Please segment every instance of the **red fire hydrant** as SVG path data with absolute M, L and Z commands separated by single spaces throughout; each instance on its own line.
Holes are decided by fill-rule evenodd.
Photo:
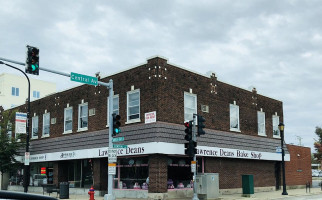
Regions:
M 89 200 L 95 200 L 94 197 L 95 192 L 93 191 L 95 191 L 92 185 L 91 188 L 90 188 L 88 193 L 90 196 Z

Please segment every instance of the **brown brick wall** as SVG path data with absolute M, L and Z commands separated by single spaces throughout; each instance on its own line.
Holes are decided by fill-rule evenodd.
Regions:
M 285 165 L 286 185 L 305 185 L 308 181 L 312 186 L 312 181 L 311 160 L 311 152 L 310 148 L 293 145 L 287 145 L 288 150 L 290 154 L 290 160 L 289 162 L 285 162 Z
M 276 179 L 275 178 L 275 161 L 264 161 L 252 160 L 236 159 L 214 158 L 210 158 L 206 157 L 205 160 L 205 173 L 219 173 L 219 189 L 238 188 L 242 188 L 242 175 L 247 174 L 252 174 L 254 178 L 254 187 L 258 187 L 275 186 Z
M 168 170 L 167 161 L 167 155 L 156 154 L 154 155 L 149 156 L 149 187 L 148 192 L 151 193 L 166 193 L 167 191 Z
M 161 121 L 176 123 L 183 123 L 184 119 L 184 91 L 189 92 L 190 87 L 193 94 L 197 94 L 197 112 L 206 118 L 205 124 L 207 128 L 226 131 L 230 131 L 229 128 L 230 119 L 229 114 L 229 104 L 232 104 L 235 100 L 240 110 L 240 125 L 242 134 L 254 135 L 258 135 L 257 128 L 257 112 L 262 108 L 265 113 L 266 123 L 266 132 L 268 137 L 272 137 L 272 116 L 276 112 L 280 117 L 280 121 L 283 121 L 283 117 L 282 102 L 257 94 L 257 92 L 252 92 L 218 81 L 215 77 L 209 78 L 194 73 L 168 64 L 166 67 L 167 69 L 167 79 L 160 79 L 160 91 L 166 91 L 166 94 L 163 93 L 162 100 L 158 103 L 162 111 L 157 114 Z M 201 111 L 201 105 L 209 105 L 209 113 L 205 113 Z M 215 92 L 211 93 L 212 86 L 216 85 Z
M 197 103 L 198 113 L 204 116 L 206 120 L 205 124 L 207 128 L 226 131 L 229 131 L 229 104 L 235 100 L 240 109 L 240 122 L 241 134 L 257 135 L 257 112 L 262 107 L 266 117 L 266 132 L 268 137 L 272 137 L 272 116 L 277 112 L 280 117 L 280 121 L 283 121 L 282 102 L 259 95 L 256 91 L 252 92 L 218 81 L 214 75 L 210 78 L 167 64 L 167 60 L 157 57 L 151 59 L 145 64 L 100 80 L 106 82 L 113 78 L 115 94 L 119 94 L 119 102 L 122 127 L 126 121 L 127 92 L 130 91 L 132 84 L 135 89 L 140 89 L 140 96 L 141 102 L 140 107 L 141 123 L 144 123 L 144 113 L 153 111 L 157 111 L 157 120 L 166 122 L 182 124 L 184 120 L 184 92 L 188 92 L 191 87 L 193 94 L 197 94 Z M 106 128 L 107 118 L 106 113 L 108 90 L 105 86 L 97 86 L 83 85 L 65 91 L 48 96 L 36 101 L 31 102 L 31 117 L 36 113 L 39 117 L 39 139 L 41 138 L 43 121 L 42 118 L 45 110 L 50 113 L 50 118 L 56 118 L 56 124 L 50 124 L 50 137 L 57 137 L 63 136 L 64 124 L 64 110 L 68 102 L 70 107 L 73 107 L 73 134 L 81 134 L 77 132 L 78 126 L 78 107 L 82 99 L 89 104 L 88 109 L 95 108 L 96 112 L 95 116 L 89 116 L 88 132 L 99 130 Z M 201 105 L 209 105 L 209 113 L 205 113 L 201 112 Z M 19 111 L 26 111 L 25 105 L 19 107 Z

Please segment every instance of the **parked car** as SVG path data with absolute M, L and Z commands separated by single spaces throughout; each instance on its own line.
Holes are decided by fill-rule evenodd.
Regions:
M 24 193 L 20 192 L 4 191 L 0 190 L 0 199 L 4 199 L 25 200 L 31 200 L 29 199 L 36 200 L 57 200 L 57 198 L 55 198 L 47 196 L 32 194 Z
M 318 177 L 319 175 L 319 171 L 314 169 L 313 171 L 312 169 L 312 177 Z

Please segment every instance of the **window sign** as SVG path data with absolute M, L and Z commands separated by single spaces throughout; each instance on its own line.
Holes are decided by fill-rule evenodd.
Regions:
M 154 112 L 145 113 L 145 122 L 146 124 L 151 123 L 157 122 L 156 121 L 156 111 L 152 111 Z

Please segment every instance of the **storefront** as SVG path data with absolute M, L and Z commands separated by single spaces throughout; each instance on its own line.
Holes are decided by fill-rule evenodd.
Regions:
M 149 142 L 151 143 L 132 144 L 125 148 L 121 148 L 117 150 L 118 156 L 113 188 L 122 189 L 149 190 L 149 187 L 154 184 L 150 181 L 163 180 L 165 189 L 191 189 L 192 185 L 191 158 L 184 155 L 184 145 L 180 144 L 161 142 Z M 105 190 L 107 187 L 108 146 L 103 148 L 83 149 L 79 150 L 38 154 L 30 156 L 31 174 L 32 177 L 45 172 L 48 184 L 55 184 L 68 181 L 71 188 L 88 188 L 93 184 L 100 190 Z M 274 152 L 256 151 L 241 149 L 237 149 L 203 146 L 197 146 L 198 173 L 209 172 L 218 172 L 222 165 L 233 166 L 239 163 L 240 167 L 243 168 L 241 160 L 244 160 L 249 163 L 256 161 L 259 166 L 269 165 L 273 174 L 274 172 L 274 163 L 281 161 L 281 154 Z M 155 175 L 156 171 L 150 170 L 153 165 L 153 156 L 157 157 L 158 163 L 155 168 L 162 170 L 163 176 Z M 220 176 L 224 177 L 232 172 L 221 169 Z M 285 158 L 286 162 L 290 160 L 289 154 L 286 154 Z M 257 169 L 253 168 L 254 172 L 248 171 L 253 174 Z M 227 184 L 222 179 L 222 185 Z M 37 186 L 35 180 L 32 185 Z M 160 188 L 153 188 L 159 192 Z

